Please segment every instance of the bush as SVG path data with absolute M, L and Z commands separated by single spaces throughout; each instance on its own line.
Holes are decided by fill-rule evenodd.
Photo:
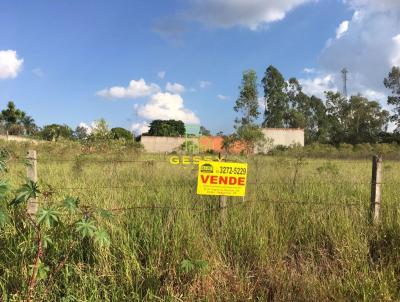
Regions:
M 125 129 L 120 127 L 115 127 L 117 128 L 113 128 L 109 131 L 111 131 L 111 137 L 114 139 L 123 139 L 127 141 L 132 141 L 133 139 L 133 134 L 129 131 Z

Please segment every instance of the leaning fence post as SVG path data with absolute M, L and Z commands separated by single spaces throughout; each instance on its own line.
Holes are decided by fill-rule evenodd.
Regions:
M 380 210 L 381 200 L 381 195 L 382 173 L 382 156 L 373 156 L 372 168 L 371 191 L 371 202 L 370 215 L 372 223 L 375 224 L 379 223 Z
M 38 179 L 37 172 L 37 158 L 36 151 L 34 150 L 29 150 L 27 156 L 28 165 L 27 166 L 27 178 L 32 181 L 36 183 Z M 27 211 L 30 216 L 36 215 L 38 208 L 38 202 L 36 198 L 29 198 L 28 200 L 27 207 Z

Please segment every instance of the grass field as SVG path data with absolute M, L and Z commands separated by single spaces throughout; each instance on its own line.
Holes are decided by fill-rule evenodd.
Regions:
M 170 165 L 167 156 L 124 155 L 118 154 L 94 155 L 75 161 L 75 155 L 42 151 L 39 155 L 38 172 L 42 190 L 55 190 L 49 198 L 39 197 L 43 205 L 70 195 L 79 197 L 83 204 L 114 210 L 113 219 L 101 221 L 111 236 L 111 245 L 107 248 L 95 249 L 90 241 L 82 242 L 79 246 L 69 247 L 67 239 L 45 249 L 47 265 L 54 267 L 66 251 L 73 249 L 67 265 L 59 272 L 49 293 L 44 299 L 45 283 L 38 283 L 35 299 L 50 301 L 258 301 L 396 301 L 400 299 L 400 193 L 400 162 L 383 161 L 383 194 L 380 227 L 371 227 L 368 220 L 370 192 L 371 161 L 329 160 L 258 156 L 246 160 L 249 164 L 249 182 L 246 198 L 229 198 L 226 222 L 220 219 L 217 197 L 197 196 L 195 192 L 196 166 Z M 21 301 L 34 253 L 34 245 L 27 245 L 11 225 L 0 230 L 0 289 L 4 301 Z M 23 181 L 26 168 L 19 161 L 11 161 L 6 176 L 15 188 Z

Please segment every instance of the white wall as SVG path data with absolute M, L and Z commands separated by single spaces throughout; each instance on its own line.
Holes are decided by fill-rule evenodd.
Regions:
M 268 146 L 268 144 L 261 150 L 257 150 L 257 152 L 267 152 L 271 147 L 281 145 L 286 146 L 290 146 L 296 144 L 304 146 L 304 129 L 279 128 L 263 128 L 262 131 L 266 139 L 268 140 L 272 139 L 272 146 Z
M 163 153 L 167 152 L 178 151 L 181 145 L 185 142 L 185 138 L 183 137 L 171 137 L 149 136 L 141 136 L 141 143 L 144 147 L 145 151 L 151 153 Z M 198 139 L 193 138 L 189 138 L 188 141 L 192 140 L 195 141 Z

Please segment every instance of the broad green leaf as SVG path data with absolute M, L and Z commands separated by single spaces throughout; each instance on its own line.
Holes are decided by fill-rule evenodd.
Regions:
M 59 213 L 56 209 L 52 208 L 40 208 L 37 215 L 37 220 L 39 224 L 43 224 L 47 226 L 47 227 L 51 227 L 52 226 L 59 221 Z
M 0 227 L 4 226 L 8 222 L 9 218 L 7 214 L 7 213 L 4 208 L 0 208 Z
M 82 237 L 93 237 L 94 233 L 97 229 L 94 223 L 94 221 L 86 220 L 82 220 L 76 223 L 76 231 L 81 234 Z
M 108 247 L 110 244 L 110 238 L 108 234 L 105 230 L 101 229 L 98 229 L 94 234 L 94 238 L 95 242 L 99 244 L 102 247 Z
M 46 234 L 42 236 L 42 245 L 44 249 L 45 247 L 45 249 L 49 246 L 53 244 L 53 242 L 51 238 L 48 234 Z
M 21 186 L 21 188 L 17 190 L 17 195 L 10 203 L 10 205 L 14 205 L 15 206 L 27 201 L 30 198 L 36 198 L 39 192 L 38 185 L 37 183 L 32 181 L 33 180 L 28 180 L 25 184 Z
M 45 265 L 45 264 L 40 261 L 38 265 L 37 277 L 37 281 L 43 280 L 47 278 L 48 272 L 50 271 L 49 267 Z M 34 267 L 34 265 L 29 265 L 30 269 L 29 274 L 32 275 Z
M 0 180 L 0 199 L 3 199 L 9 190 L 10 188 L 9 183 L 5 180 Z
M 63 200 L 62 205 L 65 208 L 71 213 L 77 212 L 75 211 L 77 210 L 79 203 L 79 198 L 76 198 L 68 196 Z

